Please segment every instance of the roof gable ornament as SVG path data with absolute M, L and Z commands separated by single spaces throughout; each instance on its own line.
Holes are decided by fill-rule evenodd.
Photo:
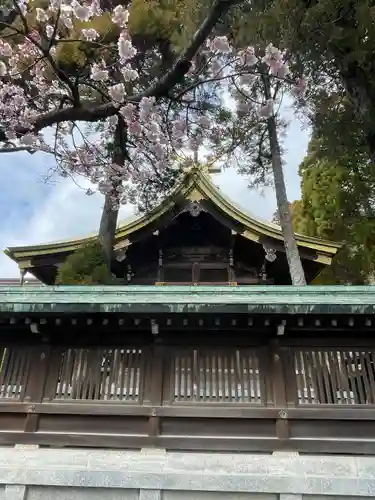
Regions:
M 273 262 L 275 261 L 277 257 L 276 253 L 276 249 L 272 247 L 268 244 L 263 244 L 263 248 L 265 253 L 265 259 L 269 262 Z
M 119 262 L 123 262 L 126 258 L 126 248 L 122 248 L 118 250 L 115 253 L 116 260 Z
M 189 214 L 193 217 L 197 217 L 203 212 L 205 212 L 205 210 L 198 201 L 191 201 L 186 208 L 185 211 L 189 212 Z

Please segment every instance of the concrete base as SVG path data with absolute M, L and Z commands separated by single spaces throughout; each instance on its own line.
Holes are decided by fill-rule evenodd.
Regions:
M 18 448 L 0 447 L 0 500 L 199 500 L 339 500 L 356 500 L 360 497 L 375 498 L 375 457 L 333 456 L 301 456 L 294 454 L 279 454 L 271 455 L 249 454 L 175 453 L 143 450 L 139 452 L 107 450 Z

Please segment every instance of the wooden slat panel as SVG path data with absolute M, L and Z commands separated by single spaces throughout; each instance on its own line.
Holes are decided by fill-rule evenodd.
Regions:
M 209 403 L 264 404 L 265 395 L 261 393 L 261 389 L 264 385 L 261 380 L 258 357 L 255 349 L 225 349 L 203 348 L 197 350 L 187 349 L 178 351 L 171 354 L 172 359 L 170 365 L 173 371 L 171 378 L 174 382 L 169 400 L 175 403 Z
M 142 393 L 144 373 L 143 351 L 138 348 L 88 349 L 69 348 L 62 353 L 60 371 L 55 392 L 55 399 L 62 400 L 94 400 L 134 402 L 142 402 L 143 392 Z
M 31 355 L 31 351 L 27 346 L 19 347 L 8 347 L 0 348 L 0 398 L 13 399 L 23 401 L 25 394 L 26 385 L 29 371 Z
M 291 356 L 294 361 L 297 394 L 296 399 L 298 405 L 313 404 L 346 405 L 355 405 L 375 404 L 375 385 L 374 350 L 366 349 L 360 349 L 294 348 L 291 351 Z

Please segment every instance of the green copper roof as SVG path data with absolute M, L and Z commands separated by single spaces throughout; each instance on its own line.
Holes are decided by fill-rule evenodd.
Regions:
M 18 287 L 0 288 L 0 313 L 22 313 L 26 314 L 63 313 L 216 313 L 224 312 L 234 313 L 319 314 L 331 313 L 354 314 L 375 314 L 375 286 L 362 287 L 344 286 L 321 287 L 313 286 L 298 287 L 288 286 L 240 286 L 236 287 L 220 286 L 107 286 L 103 287 L 93 286 L 50 287 L 49 286 L 23 289 Z

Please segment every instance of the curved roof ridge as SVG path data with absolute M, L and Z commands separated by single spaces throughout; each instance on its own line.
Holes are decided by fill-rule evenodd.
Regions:
M 234 201 L 229 195 L 223 194 L 223 193 L 220 187 L 210 179 L 209 179 L 212 183 L 215 188 L 227 199 L 229 203 L 235 207 L 244 214 L 248 215 L 250 219 L 251 218 L 257 220 L 262 223 L 265 224 L 269 225 L 275 228 L 276 229 L 281 230 L 281 226 L 260 216 L 256 214 L 239 203 Z
M 250 224 L 254 223 L 262 227 L 270 229 L 282 236 L 282 231 L 281 226 L 270 221 L 268 221 L 248 211 L 235 202 L 228 196 L 224 194 L 221 190 L 205 173 L 199 171 L 198 175 L 207 185 L 208 190 L 213 188 L 216 192 L 217 196 L 221 198 L 227 206 L 235 210 L 237 216 L 241 216 Z M 295 233 L 296 238 L 307 242 L 318 243 L 322 245 L 327 245 L 338 249 L 342 247 L 342 243 L 338 242 L 335 242 L 305 235 L 299 233 Z

